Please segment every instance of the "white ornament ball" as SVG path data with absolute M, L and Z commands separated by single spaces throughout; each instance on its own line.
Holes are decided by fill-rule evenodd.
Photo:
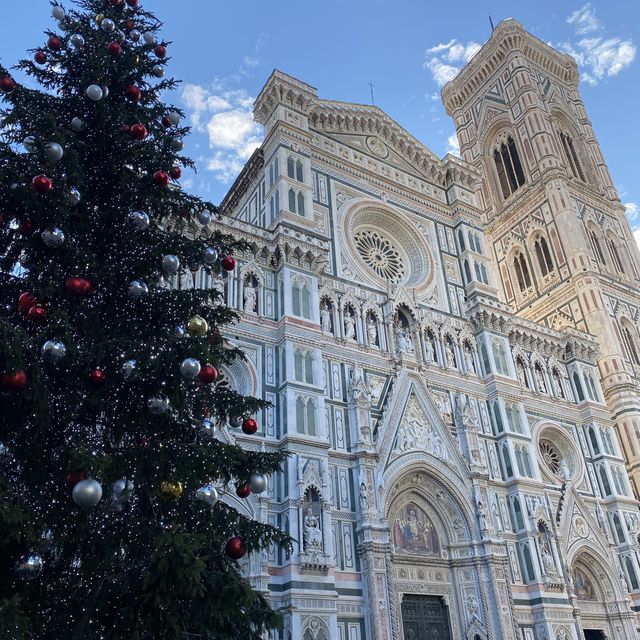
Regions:
M 80 34 L 75 33 L 71 36 L 70 40 L 73 45 L 78 48 L 80 48 L 84 47 L 85 43 L 85 41 L 84 37 Z
M 155 65 L 152 69 L 152 74 L 156 77 L 161 79 L 164 75 L 165 71 L 163 66 L 161 65 Z
M 204 226 L 208 225 L 211 221 L 211 214 L 209 211 L 205 210 L 203 211 L 198 212 L 196 216 L 199 223 Z
M 151 32 L 145 32 L 143 35 L 144 42 L 147 44 L 154 44 L 156 40 L 155 35 Z
M 169 399 L 165 396 L 157 395 L 159 396 L 153 396 L 147 400 L 147 405 L 149 412 L 153 415 L 159 416 L 167 413 L 170 407 Z
M 169 112 L 166 117 L 172 125 L 176 126 L 180 123 L 181 119 L 181 117 L 179 113 L 174 111 L 173 112 Z
M 141 39 L 142 35 L 140 31 L 134 29 L 129 33 L 129 37 L 134 43 L 138 43 Z
M 201 368 L 200 362 L 193 358 L 188 358 L 183 360 L 180 366 L 180 370 L 181 374 L 184 378 L 191 379 L 195 379 L 200 372 Z
M 103 89 L 99 86 L 94 84 L 87 87 L 85 92 L 88 98 L 93 101 L 98 101 L 102 99 L 104 94 Z
M 65 16 L 65 12 L 62 6 L 57 5 L 52 8 L 52 17 L 57 20 L 62 20 Z
M 104 18 L 100 24 L 100 26 L 105 32 L 110 33 L 114 31 L 115 29 L 115 24 L 113 20 L 109 18 Z
M 161 265 L 164 271 L 169 274 L 174 274 L 178 271 L 180 264 L 179 259 L 177 256 L 170 254 L 163 256 Z
M 206 247 L 203 252 L 203 262 L 210 265 L 214 264 L 218 261 L 219 254 L 217 249 L 213 247 Z
M 195 495 L 196 499 L 203 501 L 210 506 L 214 506 L 217 502 L 219 498 L 218 492 L 214 486 L 210 485 L 206 485 L 196 490 Z
M 95 479 L 86 479 L 78 482 L 74 487 L 72 493 L 72 497 L 75 503 L 82 508 L 88 508 L 96 506 L 102 497 L 102 487 Z
M 85 129 L 86 125 L 84 121 L 82 119 L 78 117 L 74 117 L 71 121 L 71 127 L 74 132 L 79 132 Z
M 148 215 L 144 212 L 140 211 L 134 211 L 129 214 L 128 219 L 129 222 L 132 227 L 138 230 L 144 230 L 148 228 L 149 224 L 149 219 Z
M 262 474 L 251 474 L 249 481 L 249 486 L 252 493 L 257 494 L 263 493 L 268 488 L 268 482 L 266 477 Z
M 64 150 L 62 146 L 55 142 L 49 142 L 45 147 L 45 152 L 48 159 L 53 162 L 57 162 L 62 158 L 64 154 Z
M 30 552 L 20 557 L 15 566 L 16 577 L 21 580 L 30 580 L 39 577 L 43 570 L 44 565 L 42 557 L 37 552 Z
M 145 282 L 141 280 L 134 280 L 129 283 L 129 295 L 133 298 L 137 299 L 145 296 L 148 292 L 148 288 Z
M 41 351 L 42 356 L 45 360 L 53 363 L 57 363 L 65 357 L 66 353 L 66 347 L 60 340 L 48 340 L 43 345 Z
M 55 228 L 43 231 L 41 234 L 41 238 L 46 245 L 51 248 L 56 248 L 60 246 L 64 243 L 65 237 L 64 232 L 59 228 L 55 227 Z
M 35 136 L 27 136 L 23 141 L 23 145 L 28 153 L 33 153 L 37 151 L 37 144 Z

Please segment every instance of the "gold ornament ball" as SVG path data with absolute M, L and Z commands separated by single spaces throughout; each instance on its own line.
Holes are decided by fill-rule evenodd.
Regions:
M 97 14 L 95 17 L 95 22 L 99 25 L 103 21 L 105 17 L 104 14 Z
M 209 329 L 208 324 L 206 320 L 200 316 L 196 315 L 189 320 L 187 324 L 187 329 L 190 334 L 198 336 L 203 336 L 207 333 Z
M 183 491 L 183 486 L 181 482 L 177 482 L 163 481 L 160 486 L 160 493 L 161 497 L 167 500 L 177 499 L 182 495 Z

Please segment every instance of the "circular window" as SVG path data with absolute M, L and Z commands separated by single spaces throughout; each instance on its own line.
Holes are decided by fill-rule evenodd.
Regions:
M 402 258 L 398 250 L 394 248 L 390 241 L 375 231 L 367 229 L 364 229 L 357 232 L 354 237 L 354 242 L 357 249 L 364 262 L 379 276 L 394 283 L 400 281 L 404 275 L 405 271 Z
M 554 475 L 558 475 L 562 458 L 560 453 L 552 441 L 545 439 L 541 439 L 539 443 L 539 449 L 541 457 L 544 462 Z

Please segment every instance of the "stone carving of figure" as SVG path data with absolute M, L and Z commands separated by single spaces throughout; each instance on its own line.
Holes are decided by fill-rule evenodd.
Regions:
M 360 494 L 359 498 L 360 506 L 361 511 L 363 514 L 369 511 L 369 496 L 367 488 L 365 482 L 361 482 L 360 487 Z
M 360 404 L 371 405 L 372 401 L 372 395 L 370 387 L 366 382 L 361 368 L 357 366 L 351 377 L 350 390 L 352 398 Z
M 410 331 L 408 327 L 404 327 L 399 322 L 395 327 L 395 335 L 397 348 L 400 353 L 412 353 L 414 349 L 413 350 L 413 346 Z
M 537 386 L 539 391 L 546 394 L 547 392 L 546 384 L 541 370 L 539 367 L 535 367 L 534 369 Z
M 331 333 L 331 312 L 325 302 L 320 312 L 321 326 L 322 333 Z
M 320 528 L 320 517 L 314 515 L 311 508 L 308 508 L 304 520 L 304 537 L 305 549 L 314 548 L 319 549 L 322 545 L 322 534 Z
M 470 348 L 465 348 L 465 368 L 467 372 L 471 373 L 475 373 L 475 366 L 473 354 Z
M 435 353 L 433 344 L 431 339 L 427 335 L 425 343 L 425 355 L 427 363 L 433 363 L 435 360 Z
M 479 619 L 478 613 L 479 609 L 479 604 L 478 600 L 476 596 L 472 594 L 467 599 L 467 604 L 469 611 L 472 620 Z
M 480 526 L 481 531 L 485 531 L 488 530 L 487 512 L 486 508 L 482 499 L 478 499 L 476 503 L 477 515 Z
M 455 355 L 453 345 L 450 341 L 446 341 L 446 352 L 447 366 L 450 368 L 456 368 Z
M 347 311 L 344 316 L 344 324 L 345 338 L 349 340 L 355 340 L 355 318 L 351 313 Z
M 552 554 L 548 543 L 543 543 L 542 546 L 541 552 L 543 568 L 547 576 L 553 576 L 557 575 L 557 572 L 554 559 Z
M 493 517 L 494 522 L 496 527 L 498 531 L 503 531 L 503 525 L 501 515 L 497 504 L 494 501 L 491 506 L 491 510 Z
M 628 593 L 629 593 L 627 581 L 623 570 L 621 566 L 619 566 L 619 577 L 623 593 L 627 594 Z
M 553 392 L 556 397 L 558 397 L 563 398 L 564 396 L 559 378 L 555 375 L 551 375 L 551 380 L 553 388 Z
M 194 289 L 193 273 L 188 269 L 184 269 L 180 275 L 180 290 Z
M 257 299 L 256 294 L 256 289 L 252 286 L 247 284 L 244 288 L 243 294 L 244 302 L 244 311 L 250 313 L 254 313 L 256 309 L 256 303 Z
M 597 501 L 595 509 L 597 522 L 600 528 L 605 534 L 607 533 L 605 516 L 601 506 Z
M 562 458 L 560 462 L 559 467 L 558 475 L 560 479 L 566 482 L 570 480 L 572 475 L 567 462 L 565 458 Z
M 369 345 L 376 345 L 378 336 L 377 325 L 376 321 L 373 316 L 369 316 L 366 325 L 367 337 Z

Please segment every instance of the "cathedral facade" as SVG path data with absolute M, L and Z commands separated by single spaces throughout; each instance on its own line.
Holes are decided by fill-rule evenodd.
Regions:
M 640 514 L 636 497 L 640 488 L 640 345 L 638 341 L 640 256 L 581 99 L 575 61 L 534 38 L 515 20 L 506 20 L 441 94 L 458 131 L 462 157 L 437 157 L 377 107 L 320 99 L 315 87 L 275 70 L 256 100 L 254 115 L 264 127 L 264 143 L 252 156 L 221 205 L 223 216 L 215 225 L 249 244 L 223 283 L 227 304 L 242 316 L 225 338 L 245 351 L 248 361 L 234 363 L 225 373 L 238 390 L 270 401 L 254 437 L 226 429 L 226 436 L 248 448 L 290 453 L 283 472 L 270 480 L 269 492 L 243 500 L 228 498 L 240 511 L 283 528 L 297 541 L 291 553 L 275 548 L 246 561 L 247 575 L 285 615 L 285 626 L 273 640 L 632 640 L 640 636 Z M 210 286 L 198 274 L 195 286 Z

